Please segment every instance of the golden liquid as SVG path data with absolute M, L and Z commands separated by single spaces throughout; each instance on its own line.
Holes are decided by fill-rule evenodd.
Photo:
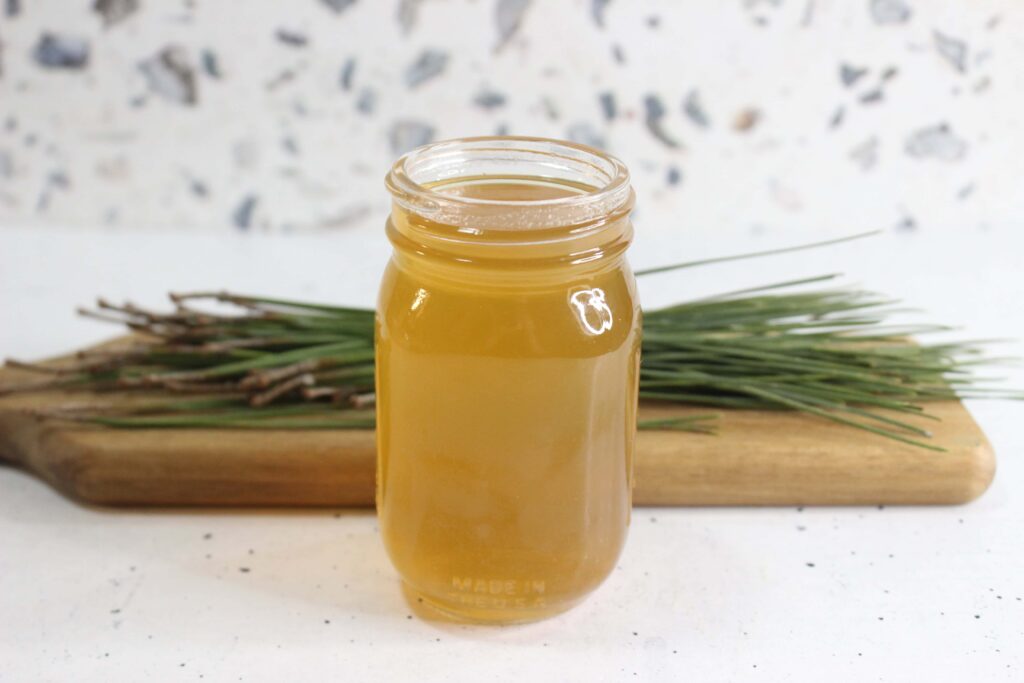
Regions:
M 480 266 L 414 254 L 401 240 L 411 217 L 396 205 L 389 228 L 397 253 L 384 274 L 378 309 L 377 350 L 378 441 L 378 508 L 383 538 L 394 565 L 408 586 L 428 603 L 458 617 L 475 621 L 510 622 L 533 620 L 565 610 L 598 586 L 615 566 L 629 522 L 636 413 L 640 322 L 633 277 L 620 255 L 575 265 L 531 266 L 524 247 L 497 246 L 508 258 Z M 519 200 L 561 197 L 581 192 L 578 186 L 509 179 L 505 182 L 461 183 L 446 190 L 458 195 Z M 420 226 L 439 234 L 453 229 L 417 218 Z M 481 250 L 502 235 L 479 234 Z

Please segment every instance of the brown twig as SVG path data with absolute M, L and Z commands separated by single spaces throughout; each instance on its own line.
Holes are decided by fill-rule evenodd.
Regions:
M 251 371 L 239 384 L 241 388 L 247 390 L 268 387 L 280 381 L 302 373 L 307 373 L 317 369 L 320 365 L 319 359 L 308 359 L 293 364 L 271 369 Z
M 34 381 L 0 385 L 0 395 L 4 395 L 16 393 L 63 388 L 74 383 L 72 379 L 60 377 L 62 378 L 41 379 Z
M 4 363 L 7 367 L 38 373 L 59 376 L 75 375 L 85 373 L 96 373 L 115 369 L 139 357 L 137 354 L 122 353 L 78 362 L 66 361 L 56 365 L 26 362 L 15 359 L 6 359 Z
M 266 312 L 262 307 L 241 297 L 233 295 L 223 290 L 219 292 L 209 291 L 203 291 L 180 293 L 169 293 L 169 297 L 176 305 L 184 301 L 196 299 L 211 299 L 223 303 L 228 303 L 249 310 L 261 313 L 261 314 Z
M 81 316 L 105 322 L 132 327 L 133 323 L 121 317 L 106 314 L 83 307 L 80 307 L 75 310 Z M 137 321 L 135 324 L 138 325 Z
M 349 397 L 349 402 L 352 407 L 358 409 L 370 407 L 375 405 L 375 393 L 371 392 L 367 392 L 369 393 L 355 394 Z
M 9 358 L 4 361 L 4 367 L 42 374 L 62 376 L 70 374 L 77 374 L 78 370 L 74 368 L 52 366 L 22 361 L 15 359 Z
M 92 420 L 96 413 L 96 411 L 79 415 L 72 412 L 68 412 L 60 408 L 50 408 L 46 409 L 23 409 L 23 413 L 37 419 L 57 419 L 76 422 L 87 422 Z
M 347 405 L 351 396 L 359 392 L 359 388 L 353 385 L 343 385 L 338 387 L 337 388 L 338 392 L 333 399 L 332 403 L 337 406 Z
M 231 382 L 219 383 L 197 382 L 182 382 L 171 380 L 166 380 L 158 385 L 171 391 L 179 393 L 214 394 L 244 394 L 238 383 Z
M 126 346 L 118 346 L 114 348 L 104 348 L 82 349 L 75 352 L 75 357 L 80 359 L 129 355 L 143 357 L 149 353 L 163 349 L 164 345 L 158 344 L 139 343 Z
M 310 401 L 314 401 L 325 398 L 329 398 L 335 400 L 339 393 L 342 393 L 338 388 L 330 387 L 310 386 L 312 387 L 303 387 L 300 392 L 304 400 Z
M 310 387 L 315 383 L 315 379 L 311 373 L 306 373 L 291 378 L 274 386 L 267 391 L 253 395 L 250 399 L 250 404 L 254 407 L 259 407 L 267 405 L 282 396 L 301 387 Z

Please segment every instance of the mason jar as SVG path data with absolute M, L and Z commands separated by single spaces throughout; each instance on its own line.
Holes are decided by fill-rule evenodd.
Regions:
M 394 202 L 385 230 L 395 250 L 381 282 L 376 325 L 378 466 L 376 501 L 383 539 L 392 562 L 410 591 L 436 609 L 463 620 L 508 623 L 539 619 L 569 608 L 595 589 L 612 571 L 622 548 L 630 518 L 641 322 L 634 278 L 624 255 L 634 233 L 629 217 L 634 200 L 627 169 L 618 159 L 585 145 L 523 136 L 455 139 L 422 147 L 398 159 L 385 180 Z

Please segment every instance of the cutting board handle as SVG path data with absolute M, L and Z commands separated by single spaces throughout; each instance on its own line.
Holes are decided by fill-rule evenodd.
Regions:
M 23 416 L 7 411 L 0 411 L 0 463 L 15 464 L 24 464 L 23 445 L 18 437 L 23 431 L 21 425 L 28 416 Z

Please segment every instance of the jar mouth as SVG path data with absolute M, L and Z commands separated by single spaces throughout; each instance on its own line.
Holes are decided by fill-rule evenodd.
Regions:
M 552 139 L 520 136 L 489 136 L 455 139 L 433 143 L 413 150 L 397 160 L 386 177 L 386 183 L 395 203 L 407 211 L 462 233 L 478 233 L 484 231 L 531 231 L 565 227 L 570 229 L 624 215 L 632 208 L 633 195 L 626 166 L 615 157 L 585 145 Z M 500 198 L 452 193 L 451 188 L 475 184 L 482 185 L 503 180 L 565 189 L 561 196 Z

